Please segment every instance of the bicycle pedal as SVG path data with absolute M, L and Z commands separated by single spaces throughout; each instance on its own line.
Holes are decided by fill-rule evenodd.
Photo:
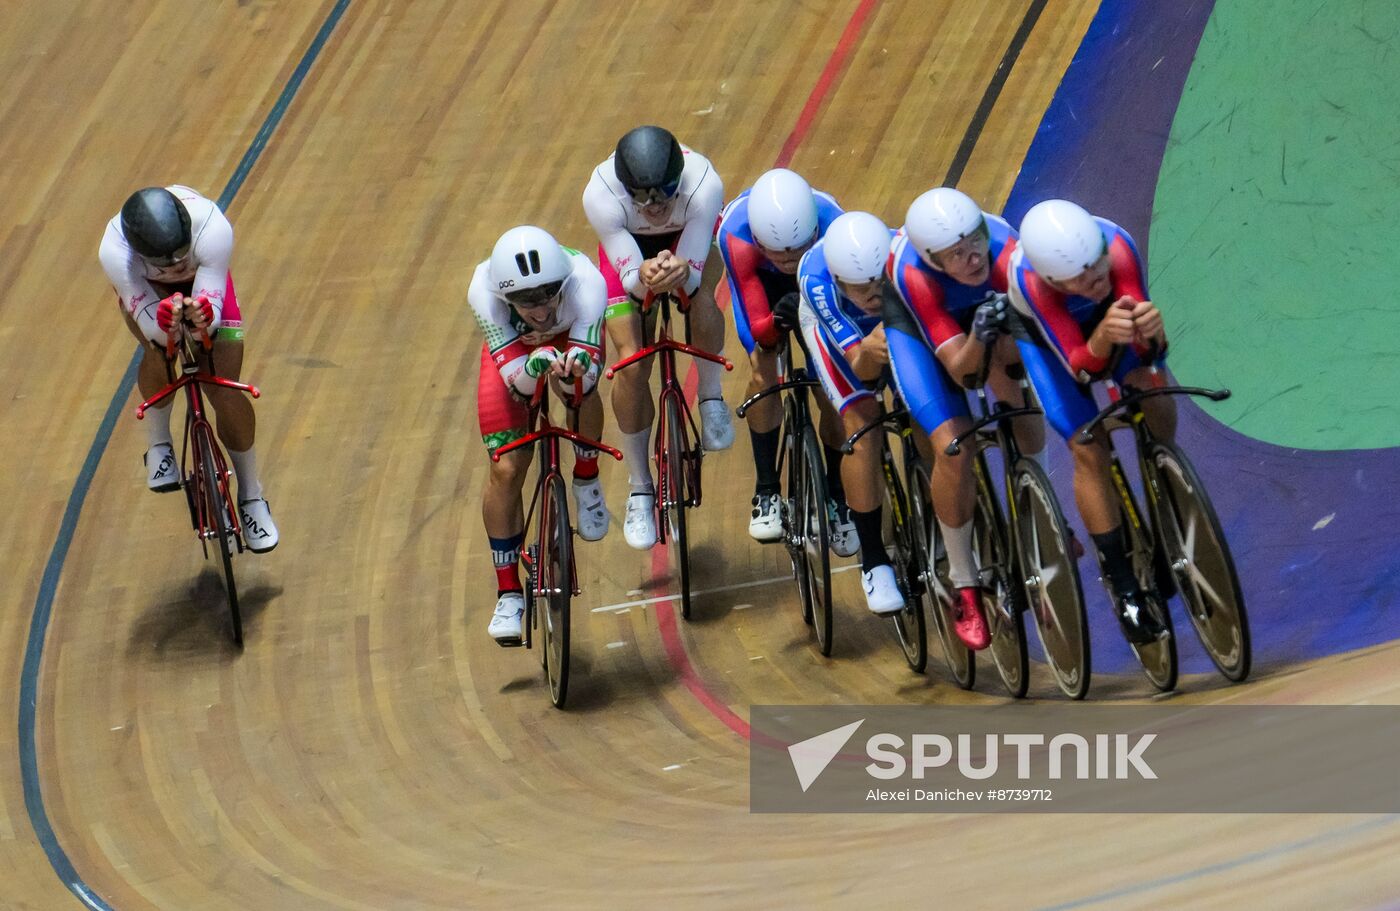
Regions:
M 499 646 L 508 648 L 521 647 L 524 643 L 522 637 L 507 637 L 508 638 L 493 639 Z

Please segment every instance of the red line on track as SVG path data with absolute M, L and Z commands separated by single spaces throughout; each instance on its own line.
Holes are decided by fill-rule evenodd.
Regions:
M 837 77 L 847 61 L 864 25 L 879 0 L 861 0 L 852 14 L 782 148 L 775 163 L 775 167 L 786 167 L 808 132 Z M 674 602 L 669 600 L 657 603 L 655 608 L 660 635 L 669 661 L 685 687 L 716 718 L 747 741 L 752 735 L 750 725 L 712 692 L 696 671 L 685 649 L 678 627 Z M 654 547 L 651 551 L 653 578 L 666 576 L 669 561 L 666 548 Z M 684 389 L 687 400 L 694 403 L 698 385 L 698 375 L 693 361 L 685 378 Z

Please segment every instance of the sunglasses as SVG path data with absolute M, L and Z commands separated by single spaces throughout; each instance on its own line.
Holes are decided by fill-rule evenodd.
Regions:
M 508 303 L 518 308 L 535 309 L 552 304 L 559 295 L 563 284 L 562 280 L 531 288 L 508 292 L 505 296 Z
M 629 194 L 634 203 L 640 206 L 653 205 L 668 201 L 676 195 L 680 184 L 680 179 L 678 178 L 659 187 L 628 189 Z

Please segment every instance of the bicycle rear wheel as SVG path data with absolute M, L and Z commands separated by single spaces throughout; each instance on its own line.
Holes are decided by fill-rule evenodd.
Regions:
M 923 607 L 923 550 L 918 517 L 923 515 L 921 509 L 916 513 L 912 503 L 918 497 L 908 498 L 891 459 L 887 452 L 887 480 L 884 493 L 885 538 L 894 548 L 892 564 L 905 606 L 890 618 L 907 664 L 916 673 L 925 670 L 927 659 L 927 643 Z
M 567 697 L 570 658 L 570 614 L 573 574 L 572 536 L 567 509 L 567 498 L 563 478 L 555 474 L 547 483 L 539 513 L 544 547 L 540 566 L 544 598 L 536 600 L 535 606 L 538 611 L 544 657 L 544 666 L 552 703 L 561 709 Z
M 1169 692 L 1175 688 L 1179 672 L 1178 656 L 1171 614 L 1164 601 L 1154 600 L 1147 605 L 1148 610 L 1158 610 L 1158 619 L 1167 632 L 1166 636 L 1147 644 L 1129 643 L 1149 681 L 1160 691 Z M 1155 548 L 1146 529 L 1128 515 L 1129 504 L 1120 504 L 1121 526 L 1127 533 L 1134 570 L 1142 591 L 1157 594 Z M 1120 491 L 1130 491 L 1125 480 L 1121 476 L 1121 468 L 1115 465 L 1114 470 L 1120 472 L 1118 486 Z M 1134 500 L 1131 506 L 1138 516 L 1142 515 Z
M 1067 525 L 1064 516 L 1049 480 L 1037 462 L 1023 457 L 1014 465 L 1015 523 L 1021 577 L 1027 603 L 1051 671 L 1061 691 L 1073 700 L 1083 699 L 1087 693 L 1091 677 L 1091 657 L 1089 632 L 1082 587 Z
M 681 616 L 687 620 L 691 619 L 690 571 L 686 514 L 688 493 L 686 481 L 687 437 L 685 426 L 685 415 L 677 394 L 665 396 L 664 409 L 665 434 L 661 492 L 663 511 L 670 535 L 672 550 L 676 560 L 681 593 Z
M 1168 564 L 1201 644 L 1222 675 L 1235 683 L 1246 679 L 1251 665 L 1251 643 L 1244 601 L 1228 544 L 1212 503 L 1192 464 L 1181 450 L 1167 441 L 1156 441 L 1149 450 L 1148 461 L 1155 471 L 1158 486 L 1157 519 Z
M 930 607 L 946 664 L 953 679 L 961 689 L 970 690 L 975 685 L 976 671 L 975 655 L 956 634 L 953 628 L 953 588 L 948 574 L 949 570 L 946 552 L 941 545 L 939 527 L 932 507 L 930 474 L 927 466 L 919 462 L 916 468 L 915 490 L 923 511 L 921 531 L 929 568 L 926 573 L 926 582 L 930 595 Z
M 208 522 L 218 543 L 229 609 L 231 636 L 236 647 L 242 649 L 244 644 L 243 629 L 236 582 L 232 564 L 232 555 L 238 548 L 233 517 L 230 513 L 230 503 L 220 486 L 212 434 L 205 425 L 197 425 L 194 432 L 200 455 L 202 493 Z
M 991 653 L 999 675 L 1009 695 L 1019 699 L 1026 695 L 1029 677 L 1027 641 L 1021 614 L 1022 592 L 1012 564 L 1007 531 L 1000 505 L 989 485 L 985 461 L 979 453 L 976 464 L 977 498 L 973 521 L 973 540 L 982 577 L 982 609 L 989 628 Z
M 822 451 L 814 429 L 809 425 L 803 428 L 802 436 L 804 480 L 802 487 L 802 545 L 804 549 L 811 603 L 812 623 L 822 656 L 830 656 L 833 642 L 830 566 L 830 533 L 827 507 L 828 495 Z

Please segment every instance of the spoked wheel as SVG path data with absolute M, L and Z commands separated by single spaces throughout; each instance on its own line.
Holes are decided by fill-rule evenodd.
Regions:
M 1158 619 L 1168 632 L 1166 636 L 1148 644 L 1129 643 L 1150 682 L 1160 691 L 1169 692 L 1175 688 L 1179 671 L 1176 641 L 1170 612 L 1164 600 L 1157 596 L 1148 602 L 1147 609 L 1157 611 Z M 1154 548 L 1143 529 L 1135 525 L 1124 512 L 1121 516 L 1123 529 L 1127 530 L 1134 570 L 1143 591 L 1156 594 Z
M 926 586 L 930 595 L 930 608 L 947 666 L 954 681 L 964 690 L 974 687 L 976 667 L 974 654 L 955 633 L 953 627 L 953 588 L 948 575 L 948 561 L 940 540 L 939 528 L 932 507 L 929 468 L 921 463 L 916 467 L 915 498 L 926 506 L 921 525 L 924 546 L 929 568 L 926 574 Z
M 1031 614 L 1050 669 L 1061 691 L 1072 699 L 1083 699 L 1088 691 L 1091 675 L 1090 639 L 1081 583 L 1068 528 L 1058 501 L 1043 469 L 1033 459 L 1023 458 L 1015 464 L 1013 480 L 1015 495 L 1015 530 L 1020 561 L 1020 569 L 1027 607 Z
M 232 641 L 241 650 L 244 644 L 242 622 L 237 589 L 232 563 L 232 553 L 237 551 L 238 545 L 234 530 L 234 518 L 229 512 L 229 503 L 221 489 L 215 459 L 213 442 L 208 431 L 201 424 L 196 431 L 203 476 L 201 481 L 204 504 L 208 525 L 214 529 L 220 554 L 229 609 Z
M 890 461 L 886 466 L 889 472 L 885 489 L 884 513 L 885 521 L 884 538 L 893 546 L 892 565 L 904 603 L 904 608 L 890 618 L 908 666 L 917 673 L 925 670 L 927 659 L 927 644 L 923 606 L 924 585 L 922 580 L 924 561 L 919 518 L 923 513 L 922 508 L 916 513 Z
M 567 510 L 566 493 L 563 478 L 556 475 L 549 480 L 539 513 L 545 548 L 539 569 L 543 583 L 543 597 L 535 601 L 541 638 L 545 674 L 549 685 L 552 704 L 563 708 L 567 697 L 570 656 L 570 613 L 573 573 L 572 535 Z
M 670 536 L 672 549 L 676 562 L 681 594 L 681 616 L 687 620 L 691 619 L 691 591 L 686 514 L 688 493 L 686 480 L 687 441 L 684 423 L 685 417 L 677 396 L 667 396 L 664 405 L 666 464 L 662 470 L 661 495 L 664 514 Z
M 982 608 L 990 633 L 989 650 L 1008 694 L 1019 699 L 1026 695 L 1029 680 L 1027 642 L 1021 614 L 1023 591 L 1014 574 L 1006 528 L 1000 506 L 988 483 L 985 461 L 979 455 L 976 469 L 978 490 L 973 522 L 974 545 L 982 577 Z
M 822 451 L 813 428 L 809 425 L 803 429 L 802 443 L 804 479 L 801 490 L 801 512 L 802 544 L 810 594 L 812 623 L 822 656 L 831 655 L 833 641 L 829 543 L 830 533 L 827 505 L 828 495 Z
M 1171 443 L 1159 440 L 1150 447 L 1147 460 L 1155 468 L 1158 485 L 1158 523 L 1168 564 L 1201 643 L 1221 674 L 1236 683 L 1247 678 L 1251 664 L 1251 643 L 1245 606 L 1229 547 L 1212 504 L 1196 472 L 1184 453 Z

